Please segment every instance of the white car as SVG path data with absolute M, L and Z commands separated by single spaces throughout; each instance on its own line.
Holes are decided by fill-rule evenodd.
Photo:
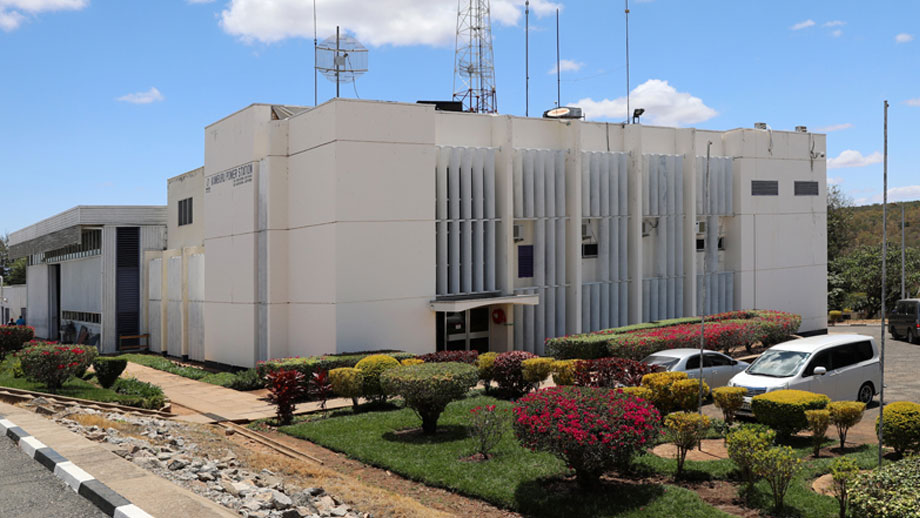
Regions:
M 689 377 L 699 379 L 700 365 L 699 361 L 700 353 L 699 349 L 684 348 L 659 351 L 641 360 L 645 363 L 662 367 L 665 371 L 675 371 L 686 372 Z M 703 372 L 703 379 L 710 388 L 725 386 L 732 377 L 747 368 L 750 364 L 737 360 L 718 352 L 704 349 Z
M 743 410 L 750 411 L 751 397 L 770 391 L 784 389 L 795 389 L 825 394 L 832 400 L 856 400 L 868 404 L 879 390 L 881 373 L 878 349 L 873 339 L 867 336 L 834 334 L 798 339 L 782 343 L 768 349 L 743 372 L 736 375 L 729 381 L 729 386 L 743 387 L 747 389 Z

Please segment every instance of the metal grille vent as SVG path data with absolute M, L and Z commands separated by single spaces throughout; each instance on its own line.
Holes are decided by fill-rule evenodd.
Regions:
M 778 196 L 778 181 L 774 181 L 752 180 L 751 185 L 751 192 L 752 196 Z

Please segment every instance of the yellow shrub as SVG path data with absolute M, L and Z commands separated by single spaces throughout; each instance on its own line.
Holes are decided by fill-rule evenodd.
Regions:
M 329 379 L 332 386 L 333 390 L 338 396 L 352 399 L 354 405 L 357 405 L 357 398 L 362 395 L 363 391 L 364 377 L 361 371 L 356 368 L 347 368 L 340 368 L 329 370 Z
M 740 410 L 743 405 L 743 399 L 746 389 L 742 387 L 719 387 L 712 390 L 713 399 L 716 407 L 721 409 L 726 423 L 730 424 L 734 422 L 735 414 Z
M 756 396 L 752 400 L 752 411 L 758 421 L 776 430 L 777 434 L 782 437 L 787 437 L 807 427 L 807 422 L 804 411 L 809 410 L 824 409 L 830 401 L 827 396 L 806 391 L 785 389 L 766 393 Z
M 908 451 L 920 452 L 920 404 L 906 401 L 892 402 L 885 406 L 883 412 L 883 441 L 885 445 L 893 447 L 898 454 L 902 454 Z M 878 430 L 878 418 L 875 426 Z
M 540 383 L 548 378 L 552 370 L 553 358 L 547 358 L 542 357 L 529 359 L 522 361 L 522 372 L 524 380 L 536 384 Z
M 679 407 L 671 388 L 674 383 L 681 380 L 688 380 L 688 375 L 684 372 L 660 372 L 656 373 L 646 374 L 642 379 L 641 386 L 647 388 L 651 393 L 650 400 L 658 409 L 662 414 L 666 414 Z
M 666 416 L 664 423 L 667 429 L 670 442 L 674 443 L 677 448 L 677 474 L 678 478 L 682 474 L 684 462 L 688 451 L 697 445 L 705 432 L 710 427 L 710 420 L 707 416 L 695 413 L 685 412 L 674 412 Z
M 400 361 L 400 364 L 404 366 L 412 365 L 416 365 L 424 363 L 424 361 L 418 358 L 407 358 Z
M 845 441 L 848 429 L 860 422 L 863 416 L 865 408 L 865 404 L 857 401 L 836 401 L 828 404 L 827 409 L 830 415 L 830 422 L 834 424 L 837 429 L 841 449 L 845 447 Z
M 577 360 L 557 360 L 557 361 L 552 362 L 553 381 L 558 386 L 567 386 L 574 385 L 575 371 L 577 363 Z
M 620 390 L 629 395 L 643 399 L 651 402 L 653 394 L 651 390 L 645 387 L 624 387 L 618 390 Z
M 700 381 L 697 379 L 682 379 L 674 382 L 671 386 L 671 392 L 673 400 L 678 409 L 687 411 L 696 410 L 699 408 Z M 709 387 L 704 381 L 702 384 L 702 391 L 704 398 L 709 392 Z
M 495 352 L 486 352 L 478 356 L 476 360 L 476 365 L 479 372 L 479 378 L 488 384 L 493 379 L 493 368 L 495 360 L 499 353 Z
M 400 362 L 391 356 L 382 354 L 367 356 L 356 364 L 355 368 L 361 371 L 364 376 L 364 390 L 363 394 L 365 398 L 385 399 L 386 395 L 383 390 L 380 384 L 380 375 L 388 369 L 400 366 Z
M 809 430 L 811 431 L 813 438 L 814 456 L 817 457 L 821 446 L 824 440 L 826 432 L 831 421 L 831 412 L 826 409 L 820 409 L 816 410 L 806 410 L 805 415 Z

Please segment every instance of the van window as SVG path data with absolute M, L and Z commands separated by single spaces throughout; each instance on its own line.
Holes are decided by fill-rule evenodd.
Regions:
M 860 361 L 865 361 L 869 360 L 873 358 L 874 354 L 871 341 L 863 341 L 856 344 L 858 349 Z
M 824 368 L 828 371 L 832 370 L 830 350 L 825 350 L 816 354 L 808 365 L 803 373 L 803 377 L 814 376 L 814 369 L 819 366 L 826 367 Z
M 860 352 L 858 343 L 850 343 L 835 347 L 831 349 L 832 362 L 835 369 L 838 369 L 853 365 L 863 360 Z

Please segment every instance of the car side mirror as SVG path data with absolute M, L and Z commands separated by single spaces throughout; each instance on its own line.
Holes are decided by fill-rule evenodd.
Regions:
M 825 367 L 821 366 L 819 366 L 814 369 L 813 373 L 816 375 L 822 376 L 826 374 L 827 371 Z

